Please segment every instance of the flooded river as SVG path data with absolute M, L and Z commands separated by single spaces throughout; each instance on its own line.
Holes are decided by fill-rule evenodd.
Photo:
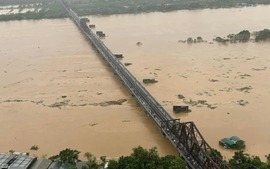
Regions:
M 119 15 L 90 17 L 91 22 L 96 25 L 96 30 L 103 30 L 108 37 L 103 40 L 114 53 L 124 53 L 123 63 L 132 63 L 128 68 L 140 82 L 145 78 L 155 78 L 158 83 L 145 86 L 150 92 L 165 108 L 171 115 L 184 121 L 194 121 L 209 144 L 220 151 L 228 157 L 232 156 L 232 151 L 225 150 L 218 146 L 218 141 L 224 137 L 229 137 L 235 135 L 246 141 L 246 152 L 255 155 L 262 157 L 270 152 L 269 114 L 270 108 L 266 106 L 270 97 L 269 80 L 270 70 L 269 43 L 254 43 L 222 45 L 209 43 L 216 35 L 222 37 L 245 29 L 255 31 L 270 27 L 269 17 L 270 11 L 270 6 L 259 6 L 242 8 L 184 11 L 165 13 L 151 13 L 132 15 Z M 53 20 L 0 22 L 0 124 L 0 152 L 6 152 L 12 150 L 30 152 L 39 156 L 46 155 L 51 156 L 68 147 L 79 150 L 83 153 L 87 151 L 97 156 L 105 155 L 111 157 L 116 157 L 129 154 L 134 146 L 142 145 L 147 148 L 157 146 L 160 154 L 178 154 L 133 99 L 128 91 L 104 61 L 98 57 L 85 38 L 79 31 L 72 21 L 68 19 L 56 19 Z M 187 114 L 177 115 L 172 112 L 172 105 L 189 105 L 192 112 Z M 202 36 L 208 43 L 201 43 L 189 45 L 177 41 Z M 29 150 L 32 145 L 37 145 L 41 148 L 37 152 Z M 141 42 L 141 47 L 135 44 Z M 178 95 L 185 97 L 180 99 Z

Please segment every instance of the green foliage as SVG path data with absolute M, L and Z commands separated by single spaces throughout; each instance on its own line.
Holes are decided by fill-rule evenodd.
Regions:
M 119 167 L 118 161 L 114 160 L 110 160 L 108 166 L 109 169 L 118 169 Z
M 187 42 L 188 44 L 192 44 L 193 42 L 193 40 L 190 36 L 188 39 L 187 37 Z
M 251 36 L 251 34 L 248 30 L 244 30 L 240 32 L 234 36 L 234 41 L 239 42 L 248 42 Z
M 240 43 L 248 42 L 250 40 L 251 34 L 248 30 L 244 30 L 242 31 L 237 34 L 231 34 L 227 35 L 227 39 L 225 38 L 218 37 L 214 39 L 214 41 L 225 44 L 225 43 L 229 42 L 231 43 L 242 42 Z
M 72 150 L 67 148 L 67 149 L 60 151 L 61 152 L 57 155 L 50 157 L 49 159 L 54 161 L 57 160 L 62 161 L 60 162 L 67 163 L 73 165 L 78 161 L 79 156 L 80 152 L 76 150 Z
M 143 0 L 98 0 L 66 0 L 70 3 L 71 7 L 81 15 L 98 14 L 108 15 L 111 14 L 134 13 L 144 12 L 159 11 L 166 12 L 164 11 L 169 11 L 185 9 L 193 9 L 212 8 L 229 7 L 242 6 L 246 5 L 247 6 L 257 4 L 269 4 L 270 2 L 267 0 L 232 0 L 191 0 Z
M 159 157 L 156 147 L 152 148 L 149 150 L 143 148 L 139 146 L 139 147 L 133 149 L 133 153 L 131 155 L 132 158 L 136 160 L 133 161 L 133 165 L 136 166 L 137 169 L 147 169 L 145 168 L 153 169 L 157 168 L 159 160 L 160 160 Z
M 258 156 L 250 156 L 250 155 L 243 152 L 244 151 L 238 151 L 240 152 L 235 152 L 235 153 L 232 159 L 229 160 L 229 164 L 232 169 L 257 169 L 255 168 L 264 169 L 270 169 L 270 165 L 269 165 L 266 163 L 262 162 Z
M 59 154 L 59 160 L 64 163 L 75 164 L 76 161 L 77 163 L 79 156 L 80 152 L 76 150 L 66 149 L 62 151 Z
M 161 163 L 162 169 L 184 169 L 186 167 L 186 163 L 180 158 L 172 155 L 168 155 L 164 157 L 161 157 Z
M 86 156 L 87 160 L 86 166 L 82 166 L 84 167 L 81 169 L 98 169 L 99 165 L 97 164 L 96 157 L 90 153 L 88 152 L 87 151 L 84 155 L 85 158 Z
M 269 167 L 270 165 L 270 154 L 269 154 L 265 156 L 266 158 L 266 163 Z
M 118 161 L 113 160 L 109 161 L 108 169 L 185 169 L 186 165 L 184 161 L 180 158 L 175 156 L 169 155 L 170 156 L 160 157 L 159 155 L 156 148 L 152 148 L 148 150 L 143 148 L 139 146 L 139 147 L 134 148 L 132 154 L 129 156 L 125 156 L 120 157 Z
M 245 147 L 245 142 L 241 140 L 237 142 L 232 148 L 236 150 L 241 150 L 245 148 L 246 146 Z
M 107 161 L 106 158 L 106 156 L 101 156 L 100 159 L 101 160 L 101 164 L 98 165 L 103 168 L 104 168 Z
M 255 40 L 256 42 L 270 40 L 270 30 L 269 29 L 265 29 L 261 31 L 260 31 L 255 34 Z
M 134 13 L 149 12 L 156 11 L 160 11 L 164 12 L 169 11 L 185 9 L 211 8 L 229 7 L 242 6 L 246 6 L 258 4 L 270 4 L 270 0 L 225 0 L 162 0 L 124 0 L 66 0 L 74 11 L 75 11 L 80 15 L 108 15 L 113 14 Z M 20 10 L 27 5 L 35 6 L 41 4 L 39 13 L 36 9 L 34 12 L 12 14 L 0 15 L 0 21 L 13 20 L 31 19 L 54 18 L 62 18 L 68 16 L 57 0 L 0 0 L 0 5 L 20 5 Z
M 39 149 L 38 145 L 34 145 L 29 149 L 32 150 L 38 150 Z
M 222 155 L 218 150 L 214 149 L 213 148 L 211 152 L 210 150 L 209 156 L 214 162 L 219 161 L 220 161 L 220 160 L 224 162 L 224 164 L 227 164 L 228 162 L 224 160 L 224 159 Z
M 219 43 L 223 43 L 224 44 L 230 41 L 228 39 L 220 38 L 222 37 L 217 37 L 214 39 L 213 40 Z
M 223 160 L 223 156 L 222 155 L 218 150 L 214 149 L 213 148 L 209 155 L 209 157 L 213 159 L 218 158 L 222 160 Z
M 55 155 L 48 158 L 51 160 L 54 161 L 59 160 L 59 155 Z
M 76 169 L 78 168 L 74 165 L 72 165 L 68 168 L 71 169 Z

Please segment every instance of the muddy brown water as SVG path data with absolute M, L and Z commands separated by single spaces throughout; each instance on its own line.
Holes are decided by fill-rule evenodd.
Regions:
M 123 63 L 132 63 L 128 68 L 140 82 L 145 78 L 155 78 L 159 83 L 145 86 L 150 92 L 165 108 L 171 115 L 184 121 L 194 121 L 209 144 L 223 153 L 226 157 L 230 157 L 234 152 L 222 149 L 217 142 L 224 137 L 235 135 L 246 141 L 246 152 L 255 155 L 262 157 L 266 154 L 270 153 L 269 114 L 270 109 L 267 105 L 270 98 L 269 80 L 270 70 L 269 43 L 254 43 L 221 45 L 209 43 L 216 36 L 225 36 L 231 33 L 237 33 L 244 29 L 255 31 L 270 27 L 269 17 L 270 11 L 270 6 L 259 6 L 242 8 L 184 11 L 165 13 L 151 13 L 132 15 L 118 15 L 89 17 L 92 23 L 96 24 L 96 30 L 103 30 L 108 36 L 103 40 L 114 53 L 124 53 Z M 0 22 L 0 125 L 0 152 L 6 152 L 12 150 L 31 153 L 40 156 L 50 156 L 56 154 L 64 148 L 71 148 L 79 150 L 83 153 L 88 151 L 97 156 L 105 155 L 111 157 L 118 157 L 122 155 L 128 155 L 133 147 L 140 145 L 147 148 L 157 147 L 161 155 L 177 153 L 168 141 L 161 134 L 151 119 L 149 119 L 133 99 L 128 91 L 104 61 L 97 55 L 72 21 L 68 19 L 49 20 Z M 192 112 L 188 114 L 177 115 L 172 112 L 172 105 L 189 105 Z M 188 45 L 177 41 L 202 36 L 208 43 Z M 120 105 L 107 105 L 107 101 L 115 101 L 120 99 L 127 99 Z M 41 148 L 37 152 L 29 150 L 32 145 L 37 145 Z M 179 94 L 183 95 L 186 99 L 178 99 Z M 137 46 L 136 42 L 141 42 L 142 46 Z M 194 104 L 201 100 L 201 104 Z

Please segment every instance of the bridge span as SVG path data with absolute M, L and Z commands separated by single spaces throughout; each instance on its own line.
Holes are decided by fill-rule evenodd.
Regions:
M 145 111 L 153 120 L 160 129 L 165 137 L 168 138 L 177 150 L 182 158 L 187 162 L 189 168 L 196 169 L 230 169 L 224 162 L 213 150 L 206 142 L 196 126 L 193 122 L 180 122 L 180 119 L 173 119 L 170 115 L 154 98 L 141 84 L 126 68 L 114 55 L 106 46 L 89 28 L 87 24 L 88 20 L 87 18 L 80 18 L 69 6 L 65 0 L 59 0 L 62 5 L 68 13 L 71 18 L 81 30 L 88 38 L 101 57 L 103 57 L 119 77 L 121 80 L 128 88 L 134 97 Z

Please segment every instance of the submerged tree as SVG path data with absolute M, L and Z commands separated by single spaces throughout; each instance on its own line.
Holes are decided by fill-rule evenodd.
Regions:
M 80 152 L 76 150 L 74 150 L 67 148 L 67 149 L 60 151 L 61 152 L 57 155 L 51 157 L 48 159 L 54 160 L 58 160 L 64 163 L 66 163 L 74 165 L 78 160 Z
M 264 169 L 270 169 L 270 165 L 261 161 L 261 159 L 257 156 L 250 156 L 250 155 L 243 152 L 244 151 L 238 151 L 240 152 L 235 152 L 234 156 L 229 160 L 229 164 L 232 169 L 257 169 L 255 168 Z
M 240 32 L 234 36 L 234 40 L 237 42 L 248 42 L 250 40 L 251 34 L 248 30 L 244 30 Z
M 164 157 L 160 157 L 155 147 L 148 150 L 143 148 L 139 146 L 139 147 L 134 148 L 132 154 L 129 156 L 125 156 L 120 157 L 118 161 L 113 160 L 109 161 L 108 168 L 109 169 L 185 169 L 186 165 L 184 161 L 180 158 L 176 156 L 170 155 Z
M 260 31 L 255 34 L 255 40 L 256 42 L 270 40 L 270 30 L 269 29 L 265 29 L 261 31 Z

